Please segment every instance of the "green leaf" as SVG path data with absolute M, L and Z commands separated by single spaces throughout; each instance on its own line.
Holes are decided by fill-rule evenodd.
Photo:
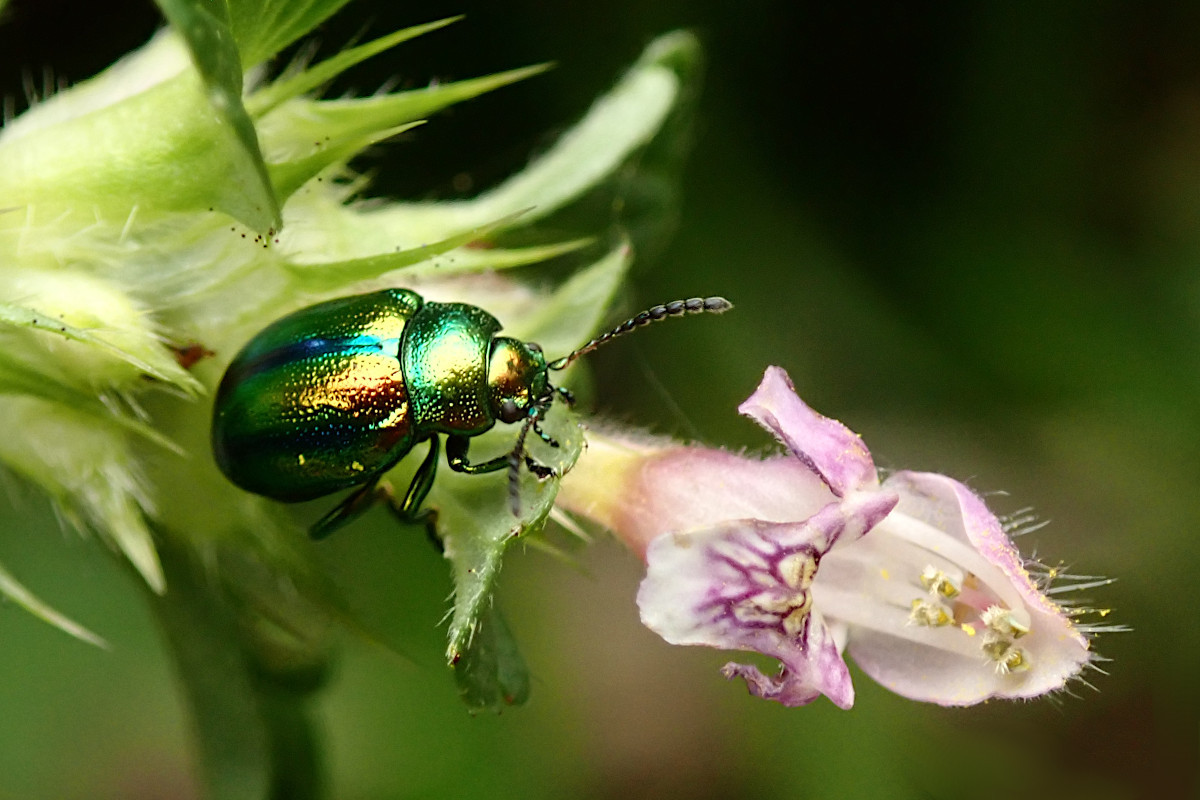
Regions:
M 183 37 L 206 87 L 209 102 L 238 146 L 229 152 L 236 160 L 235 168 L 246 196 L 232 207 L 224 209 L 259 233 L 281 226 L 279 205 L 272 190 L 253 123 L 242 102 L 243 65 L 226 3 L 201 0 L 156 0 L 172 27 Z M 249 53 L 245 63 L 254 64 L 261 58 Z M 245 11 L 248 3 L 234 3 L 235 10 Z M 288 4 L 299 8 L 302 2 Z
M 606 203 L 619 202 L 621 227 L 629 237 L 643 264 L 654 261 L 672 237 L 677 226 L 681 204 L 681 177 L 691 149 L 696 107 L 703 61 L 699 44 L 689 32 L 675 32 L 662 37 L 649 48 L 642 60 L 662 64 L 676 71 L 681 88 L 670 113 L 649 145 L 636 156 L 633 169 L 622 170 L 614 181 L 613 196 L 599 198 Z
M 280 79 L 256 91 L 247 100 L 247 108 L 254 117 L 260 117 L 285 101 L 316 90 L 349 68 L 367 59 L 383 52 L 403 42 L 462 20 L 462 15 L 400 30 L 362 45 L 342 51 L 333 57 L 307 68 L 292 76 Z
M 285 202 L 296 191 L 303 187 L 307 182 L 332 165 L 345 162 L 367 147 L 415 127 L 421 123 L 416 122 L 382 130 L 372 130 L 352 138 L 340 137 L 331 141 L 320 143 L 313 153 L 305 157 L 267 165 L 271 183 L 280 201 Z
M 503 623 L 492 609 L 492 596 L 507 545 L 529 531 L 539 531 L 553 507 L 558 487 L 558 479 L 540 481 L 523 468 L 519 474 L 520 516 L 514 517 L 509 506 L 508 471 L 472 476 L 451 472 L 440 474 L 429 499 L 429 507 L 438 509 L 438 528 L 453 568 L 455 591 L 447 657 L 455 668 L 464 699 L 472 709 L 498 709 L 513 702 L 522 702 L 528 691 L 522 688 L 523 665 Z M 623 245 L 564 284 L 545 303 L 542 312 L 513 322 L 513 335 L 558 344 L 569 340 L 563 351 L 587 340 L 597 326 L 631 260 L 629 248 Z M 561 446 L 552 449 L 530 436 L 526 443 L 535 459 L 562 474 L 572 466 L 583 449 L 584 437 L 572 414 L 560 403 L 551 408 L 543 427 Z M 472 440 L 471 449 L 478 461 L 513 449 L 517 432 L 512 426 L 500 426 Z
M 103 639 L 41 601 L 22 585 L 18 580 L 0 565 L 0 595 L 18 605 L 45 622 L 82 641 L 107 649 L 109 645 Z
M 163 593 L 165 585 L 156 550 L 145 519 L 145 492 L 126 433 L 111 418 L 99 421 L 89 412 L 24 394 L 0 397 L 0 415 L 13 430 L 20 430 L 21 436 L 0 437 L 0 463 L 40 487 L 54 501 L 61 516 L 81 530 L 96 532 L 123 552 L 154 592 Z
M 434 277 L 445 278 L 455 275 L 508 269 L 542 262 L 581 250 L 593 244 L 594 240 L 590 238 L 582 238 L 554 244 L 516 248 L 472 247 L 468 244 L 453 251 L 444 258 L 433 258 L 413 266 L 405 275 L 416 277 Z
M 530 681 L 527 667 L 519 651 L 515 640 L 498 608 L 492 604 L 483 611 L 471 644 L 454 668 L 462 699 L 471 712 L 492 711 L 498 713 L 507 707 L 524 704 L 529 697 Z
M 324 159 L 321 168 L 338 161 L 347 161 L 365 147 L 409 128 L 425 116 L 454 103 L 460 102 L 543 71 L 546 67 L 536 66 L 472 80 L 394 94 L 363 98 L 332 100 L 294 100 L 261 118 L 257 126 L 268 147 L 273 171 L 278 165 Z
M 32 205 L 48 216 L 77 207 L 88 207 L 103 221 L 122 223 L 136 210 L 142 220 L 164 211 L 201 212 L 214 207 L 259 230 L 272 224 L 274 199 L 246 148 L 220 114 L 215 114 L 200 77 L 190 69 L 154 86 L 86 114 L 0 140 L 0 195 L 6 205 Z
M 11 360 L 0 349 L 0 395 L 24 395 L 56 403 L 67 409 L 89 415 L 95 424 L 112 425 L 139 436 L 170 452 L 183 455 L 179 446 L 148 423 L 114 411 L 112 407 L 105 405 L 95 393 L 83 391 L 76 387 L 59 381 L 44 372 L 35 370 L 20 362 Z
M 311 31 L 346 4 L 349 0 L 227 0 L 232 30 L 244 64 L 248 66 L 256 65 L 270 58 L 293 42 Z M 191 0 L 198 3 L 204 0 Z
M 541 529 L 552 507 L 558 488 L 556 479 L 540 481 L 523 468 L 519 476 L 520 515 L 514 516 L 509 505 L 507 470 L 480 476 L 447 472 L 440 474 L 427 504 L 438 511 L 438 530 L 442 534 L 446 556 L 452 562 L 455 587 L 454 607 L 450 624 L 447 658 L 450 664 L 472 670 L 469 684 L 483 691 L 485 687 L 515 686 L 511 672 L 517 662 L 508 657 L 499 660 L 500 650 L 477 656 L 469 653 L 475 645 L 495 646 L 493 634 L 481 635 L 481 629 L 492 603 L 492 596 L 506 547 L 526 532 Z M 582 452 L 583 436 L 572 415 L 559 405 L 550 410 L 543 428 L 559 442 L 559 448 L 551 448 L 536 441 L 531 444 L 533 458 L 561 473 L 570 467 Z M 486 459 L 512 449 L 516 431 L 509 426 L 472 439 L 471 451 Z M 481 665 L 489 665 L 506 673 L 484 677 Z
M 390 213 L 429 236 L 503 216 L 519 209 L 533 209 L 520 220 L 523 225 L 543 218 L 565 206 L 616 173 L 622 165 L 653 140 L 685 90 L 685 83 L 693 78 L 699 59 L 700 49 L 693 35 L 678 31 L 659 38 L 649 46 L 642 57 L 608 94 L 597 101 L 585 116 L 544 155 L 504 183 L 472 200 L 431 204 L 396 204 Z
M 43 331 L 97 348 L 107 355 L 111 355 L 153 378 L 176 386 L 192 394 L 198 394 L 201 388 L 199 383 L 166 354 L 165 349 L 160 353 L 148 353 L 149 358 L 143 358 L 95 335 L 89 330 L 67 324 L 54 317 L 25 306 L 0 302 L 0 328 L 7 326 L 18 328 Z
M 356 282 L 374 278 L 389 272 L 426 261 L 435 256 L 482 239 L 493 231 L 508 223 L 510 219 L 500 219 L 464 232 L 459 232 L 441 241 L 420 247 L 343 261 L 299 264 L 293 263 L 287 265 L 306 290 L 315 292 L 328 291 Z
M 590 266 L 575 273 L 535 309 L 511 325 L 510 334 L 527 341 L 536 341 L 542 346 L 551 361 L 559 354 L 564 355 L 587 341 L 605 322 L 614 299 L 632 263 L 633 251 L 627 243 L 623 242 L 605 256 Z
M 541 64 L 512 70 L 478 78 L 430 86 L 426 88 L 368 97 L 330 100 L 298 100 L 280 108 L 262 119 L 261 126 L 268 131 L 281 129 L 297 140 L 306 141 L 316 136 L 356 136 L 424 118 L 445 108 L 545 72 L 551 65 Z

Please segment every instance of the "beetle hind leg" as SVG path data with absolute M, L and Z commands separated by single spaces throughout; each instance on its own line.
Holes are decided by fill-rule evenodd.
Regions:
M 377 476 L 346 497 L 343 501 L 310 527 L 309 535 L 312 540 L 322 540 L 371 508 L 377 502 L 391 492 L 385 487 L 379 485 L 379 476 Z
M 440 441 L 436 435 L 430 438 L 429 451 L 411 480 L 402 502 L 397 503 L 390 484 L 381 483 L 381 476 L 375 476 L 314 524 L 309 531 L 310 538 L 317 540 L 323 539 L 359 516 L 379 502 L 385 502 L 394 515 L 406 524 L 423 523 L 432 540 L 437 544 L 436 527 L 436 512 L 431 509 L 421 510 L 421 506 L 431 490 L 436 473 L 437 463 L 440 453 Z

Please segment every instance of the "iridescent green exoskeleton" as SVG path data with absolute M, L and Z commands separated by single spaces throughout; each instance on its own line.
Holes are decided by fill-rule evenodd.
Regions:
M 440 449 L 440 434 L 445 434 L 448 467 L 470 475 L 510 468 L 510 490 L 515 511 L 517 479 L 521 464 L 543 479 L 554 473 L 525 454 L 525 440 L 530 430 L 551 446 L 558 446 L 538 425 L 557 396 L 569 402 L 569 392 L 552 386 L 547 375 L 615 337 L 654 321 L 688 313 L 721 313 L 732 306 L 722 298 L 697 298 L 655 306 L 566 356 L 548 363 L 538 345 L 499 335 L 500 323 L 486 311 L 468 304 L 427 302 L 410 290 L 390 289 L 318 303 L 290 314 L 260 331 L 234 358 L 221 381 L 214 406 L 212 442 L 216 464 L 233 483 L 247 491 L 286 502 L 306 501 L 355 486 L 360 488 L 315 525 L 310 533 L 317 539 L 333 531 L 381 497 L 406 521 L 422 519 L 421 505 L 433 485 Z M 478 464 L 468 461 L 470 439 L 492 428 L 496 422 L 523 423 L 512 452 Z M 431 443 L 402 500 L 394 501 L 379 479 L 422 441 Z

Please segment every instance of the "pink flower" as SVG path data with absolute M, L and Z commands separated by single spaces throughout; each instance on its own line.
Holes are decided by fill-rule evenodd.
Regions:
M 840 707 L 849 709 L 855 697 L 843 653 L 851 655 L 863 671 L 891 690 L 910 698 L 947 705 L 970 705 L 993 697 L 1029 698 L 1059 689 L 1092 660 L 1087 637 L 1035 582 L 1001 524 L 976 495 L 956 480 L 932 473 L 897 472 L 881 483 L 871 457 L 859 435 L 803 404 L 783 369 L 770 367 L 756 392 L 738 409 L 775 435 L 789 453 L 760 460 L 706 448 L 643 442 L 617 436 L 589 435 L 589 451 L 564 482 L 559 505 L 604 523 L 646 561 L 648 571 L 637 596 L 643 622 L 668 642 L 759 652 L 780 660 L 780 671 L 768 676 L 752 665 L 729 663 L 722 673 L 743 678 L 754 695 L 794 706 L 807 704 L 823 694 Z

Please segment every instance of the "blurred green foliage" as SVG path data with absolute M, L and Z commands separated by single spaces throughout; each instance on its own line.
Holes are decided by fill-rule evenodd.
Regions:
M 368 90 L 392 74 L 414 85 L 555 59 L 556 71 L 436 119 L 375 165 L 379 190 L 407 197 L 451 197 L 485 188 L 521 164 L 598 95 L 656 32 L 691 25 L 707 42 L 709 65 L 675 239 L 636 267 L 625 298 L 629 309 L 681 295 L 725 293 L 738 309 L 711 323 L 662 327 L 595 356 L 597 401 L 610 416 L 709 443 L 766 448 L 761 432 L 733 412 L 769 362 L 786 367 L 811 405 L 861 432 L 882 466 L 936 470 L 971 481 L 1001 514 L 1030 505 L 1053 523 L 1019 542 L 1048 562 L 1121 579 L 1091 596 L 1135 631 L 1098 640 L 1110 674 L 1055 700 L 957 710 L 924 707 L 887 694 L 858 675 L 856 708 L 840 713 L 825 701 L 794 711 L 755 701 L 717 676 L 721 653 L 669 647 L 638 625 L 633 601 L 640 565 L 609 542 L 580 554 L 586 575 L 534 552 L 513 558 L 500 578 L 500 596 L 535 677 L 529 706 L 497 717 L 468 717 L 442 664 L 448 567 L 422 539 L 399 535 L 382 514 L 318 546 L 357 607 L 413 660 L 410 664 L 351 638 L 319 712 L 337 798 L 449 797 L 608 798 L 1075 796 L 1114 798 L 1195 796 L 1198 770 L 1200 627 L 1188 616 L 1196 572 L 1200 505 L 1192 487 L 1200 446 L 1200 7 L 1162 3 L 1024 3 L 989 6 L 686 2 L 575 4 L 437 2 L 419 8 L 357 2 L 324 28 L 325 52 L 338 48 L 371 19 L 369 35 L 465 11 L 466 21 L 354 76 Z M 111 653 L 86 647 L 11 607 L 0 608 L 0 798 L 197 797 L 187 727 L 160 642 L 131 579 L 93 544 L 62 535 L 44 503 L 9 481 L 0 559 L 30 587 L 113 643 Z M 19 96 L 21 69 L 40 77 L 44 65 L 79 80 L 146 38 L 156 23 L 151 9 L 130 2 L 130 13 L 15 0 L 0 31 L 2 91 Z

